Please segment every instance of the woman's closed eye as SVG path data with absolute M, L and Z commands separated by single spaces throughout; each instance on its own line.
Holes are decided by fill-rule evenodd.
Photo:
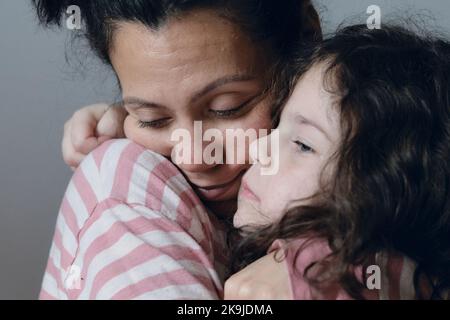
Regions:
M 138 120 L 138 124 L 139 128 L 150 128 L 157 129 L 162 128 L 169 124 L 171 120 L 171 118 L 164 118 L 160 119 L 151 121 L 144 121 Z
M 221 118 L 226 118 L 233 117 L 240 114 L 239 113 L 244 110 L 242 109 L 246 106 L 245 104 L 234 108 L 223 110 L 215 110 L 211 109 L 208 111 L 216 117 Z
M 209 109 L 208 112 L 214 116 L 220 118 L 231 118 L 239 116 L 245 112 L 249 106 L 256 104 L 259 100 L 259 99 L 262 95 L 263 94 L 259 94 L 257 95 L 252 97 L 236 107 L 226 108 Z

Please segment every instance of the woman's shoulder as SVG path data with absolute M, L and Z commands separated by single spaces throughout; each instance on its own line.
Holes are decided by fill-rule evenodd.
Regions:
M 194 215 L 200 221 L 204 222 L 209 219 L 206 210 L 198 197 L 183 175 L 173 163 L 163 156 L 146 149 L 142 146 L 130 140 L 124 139 L 118 139 L 105 142 L 87 156 L 76 171 L 72 179 L 73 184 L 84 194 L 88 195 L 93 200 L 85 201 L 90 204 L 88 210 L 101 203 L 112 200 L 120 202 L 133 207 L 140 206 L 147 208 L 181 224 L 190 225 Z
M 83 168 L 91 168 L 98 172 L 102 176 L 115 176 L 119 175 L 123 176 L 127 171 L 131 171 L 137 164 L 147 170 L 152 170 L 158 165 L 162 163 L 171 163 L 166 158 L 128 139 L 113 139 L 105 142 L 91 152 L 84 160 L 81 165 Z
M 128 139 L 113 139 L 105 142 L 93 151 L 84 159 L 75 173 L 73 179 L 78 181 L 81 175 L 85 183 L 91 187 L 96 195 L 98 202 L 111 198 L 128 203 L 145 205 L 153 197 L 162 197 L 164 190 L 168 188 L 178 194 L 184 189 L 189 189 L 189 185 L 177 168 L 166 158 L 156 153 L 146 149 L 142 146 Z

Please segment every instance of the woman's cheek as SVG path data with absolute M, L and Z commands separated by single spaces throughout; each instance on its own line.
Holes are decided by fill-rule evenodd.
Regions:
M 242 130 L 247 133 L 248 129 L 254 131 L 255 135 L 251 134 L 248 137 L 250 138 L 245 138 L 245 163 L 248 163 L 250 156 L 249 157 L 250 144 L 255 140 L 249 137 L 255 137 L 258 139 L 271 133 L 272 126 L 272 122 L 269 111 L 268 107 L 264 106 L 257 106 L 243 118 L 233 124 L 234 129 Z M 242 150 L 235 150 L 236 153 L 242 152 Z
M 258 134 L 260 129 L 264 129 L 268 130 L 272 129 L 272 121 L 270 113 L 270 106 L 268 101 L 264 100 L 258 104 L 253 107 L 253 109 L 243 116 L 233 121 L 232 126 L 228 125 L 227 128 L 241 129 L 245 130 L 252 129 L 256 130 Z
M 250 113 L 250 117 L 249 117 L 251 122 L 250 127 L 261 129 L 265 129 L 269 130 L 272 129 L 272 123 L 270 105 L 268 100 L 266 100 L 262 102 L 257 106 Z

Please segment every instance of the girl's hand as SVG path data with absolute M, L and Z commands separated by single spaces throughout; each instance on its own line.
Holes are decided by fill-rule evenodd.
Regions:
M 101 103 L 85 107 L 75 112 L 71 118 L 64 124 L 64 136 L 62 142 L 62 147 L 63 159 L 73 170 L 77 168 L 85 156 L 105 141 L 111 139 L 124 137 L 123 124 L 127 113 L 125 109 L 121 107 L 111 107 L 107 104 Z
M 228 279 L 225 284 L 225 300 L 293 300 L 288 271 L 285 260 L 279 262 L 275 258 L 275 251 L 261 258 L 248 266 Z

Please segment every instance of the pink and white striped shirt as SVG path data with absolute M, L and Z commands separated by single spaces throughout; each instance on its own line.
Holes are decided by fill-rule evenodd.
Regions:
M 209 214 L 183 176 L 170 161 L 128 140 L 109 140 L 86 157 L 71 179 L 61 205 L 40 295 L 40 299 L 218 299 L 223 297 L 223 285 L 227 271 L 225 267 L 226 261 L 225 229 L 213 215 Z
M 288 271 L 292 296 L 294 300 L 311 300 L 315 299 L 326 300 L 351 300 L 352 298 L 344 289 L 340 284 L 336 283 L 327 284 L 326 288 L 322 288 L 320 291 L 313 287 L 308 280 L 304 278 L 305 270 L 313 263 L 319 261 L 327 257 L 332 251 L 325 240 L 316 239 L 310 240 L 304 238 L 300 238 L 288 242 L 284 240 L 276 240 L 269 249 L 269 252 L 278 251 L 282 252 L 282 257 Z M 416 263 L 407 257 L 397 253 L 380 252 L 374 257 L 372 266 L 379 268 L 379 287 L 372 287 L 366 286 L 362 293 L 365 299 L 372 300 L 412 300 L 416 298 L 416 291 L 414 285 L 414 274 L 416 267 Z M 431 288 L 426 280 L 422 277 L 419 285 L 423 294 L 427 297 L 431 297 Z M 363 269 L 361 265 L 354 268 L 356 278 L 365 286 L 362 276 Z M 450 299 L 450 292 L 444 292 L 444 299 Z

